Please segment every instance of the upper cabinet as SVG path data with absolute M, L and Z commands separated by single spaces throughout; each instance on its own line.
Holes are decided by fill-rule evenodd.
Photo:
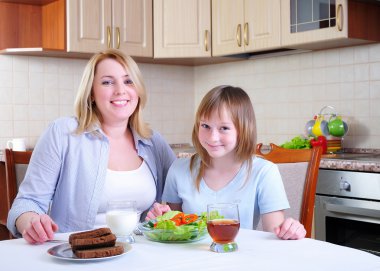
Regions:
M 154 13 L 154 58 L 160 58 L 203 57 L 211 57 L 211 19 L 210 0 L 154 0 L 154 5 L 153 9 Z
M 380 41 L 379 21 L 380 15 L 380 4 L 368 2 L 349 0 L 281 0 L 281 7 L 282 29 L 282 45 L 295 48 L 312 49 L 318 49 L 366 43 L 373 41 Z
M 212 0 L 212 24 L 213 30 L 212 35 L 213 55 L 216 56 L 268 50 L 279 48 L 281 46 L 280 5 L 280 0 Z
M 83 53 L 95 52 L 109 48 L 121 49 L 124 53 L 134 56 L 143 56 L 150 57 L 153 55 L 152 36 L 152 0 L 67 0 L 67 51 L 72 52 L 85 52 Z

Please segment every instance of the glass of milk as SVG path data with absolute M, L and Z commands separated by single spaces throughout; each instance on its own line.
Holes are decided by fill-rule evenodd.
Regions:
M 137 225 L 139 217 L 136 207 L 136 201 L 118 200 L 112 200 L 107 203 L 106 220 L 107 225 L 116 236 L 118 240 L 123 242 L 134 243 L 135 240 L 132 234 L 134 229 Z

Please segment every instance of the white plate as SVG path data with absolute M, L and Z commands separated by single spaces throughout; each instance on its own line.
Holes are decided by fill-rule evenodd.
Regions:
M 88 259 L 77 258 L 73 252 L 69 243 L 66 243 L 55 246 L 49 249 L 48 248 L 47 254 L 55 258 L 64 260 L 73 261 L 85 262 L 90 261 L 101 261 L 113 259 L 121 256 L 125 254 L 131 250 L 132 249 L 131 245 L 127 243 L 117 242 L 116 245 L 123 245 L 124 247 L 124 252 L 121 254 L 113 256 L 97 258 L 86 258 Z

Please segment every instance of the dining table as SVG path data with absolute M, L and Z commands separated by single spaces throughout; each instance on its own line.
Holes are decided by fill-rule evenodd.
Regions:
M 165 271 L 206 270 L 256 270 L 260 271 L 271 270 L 295 270 L 310 271 L 314 270 L 323 271 L 330 270 L 337 271 L 341 270 L 348 271 L 380 271 L 380 257 L 360 250 L 308 238 L 297 240 L 281 240 L 271 233 L 241 228 L 235 240 L 238 245 L 238 251 L 226 253 L 218 253 L 210 251 L 211 237 L 207 234 L 204 239 L 195 242 L 183 243 L 163 243 L 151 241 L 140 235 L 135 236 L 135 243 L 126 246 L 126 252 L 120 256 L 109 258 L 103 258 L 99 260 L 85 260 L 61 257 L 48 253 L 49 250 L 54 250 L 57 246 L 61 246 L 67 242 L 70 233 L 56 233 L 54 238 L 63 243 L 50 242 L 36 245 L 28 244 L 23 238 L 0 241 L 0 270 L 55 270 L 89 270 L 93 271 L 141 270 Z

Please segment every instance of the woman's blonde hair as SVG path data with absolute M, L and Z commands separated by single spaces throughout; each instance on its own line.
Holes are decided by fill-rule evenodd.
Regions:
M 199 191 L 200 182 L 204 174 L 205 169 L 210 166 L 211 158 L 207 152 L 202 146 L 198 138 L 200 122 L 203 118 L 208 119 L 213 112 L 217 112 L 221 115 L 222 110 L 226 109 L 230 116 L 237 131 L 237 144 L 235 150 L 236 158 L 241 162 L 247 161 L 248 165 L 248 175 L 252 167 L 252 156 L 254 156 L 256 152 L 257 135 L 256 132 L 256 119 L 251 101 L 247 93 L 242 89 L 238 87 L 226 86 L 217 86 L 211 90 L 205 95 L 200 104 L 196 113 L 194 126 L 192 133 L 192 141 L 197 154 L 191 157 L 190 170 L 195 173 L 196 168 L 196 161 L 199 156 L 200 164 L 198 174 L 194 174 L 196 187 Z
M 141 73 L 135 61 L 131 57 L 124 54 L 121 51 L 113 49 L 109 49 L 102 52 L 97 53 L 90 59 L 85 68 L 82 77 L 79 87 L 75 102 L 75 113 L 79 123 L 76 133 L 79 134 L 92 129 L 97 125 L 99 126 L 102 119 L 102 116 L 96 105 L 93 101 L 92 94 L 94 77 L 97 69 L 97 65 L 104 59 L 114 59 L 123 66 L 128 73 L 134 84 L 139 100 L 135 110 L 129 119 L 129 126 L 135 130 L 138 134 L 144 138 L 148 138 L 151 136 L 152 132 L 146 123 L 142 120 L 142 111 L 147 101 L 147 97 L 145 87 Z

